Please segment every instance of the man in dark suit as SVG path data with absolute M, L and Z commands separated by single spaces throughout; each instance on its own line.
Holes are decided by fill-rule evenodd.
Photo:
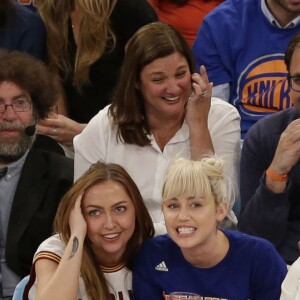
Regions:
M 44 64 L 31 56 L 20 52 L 8 52 L 1 49 L 0 54 L 0 259 L 0 299 L 11 299 L 15 287 L 19 280 L 30 272 L 31 262 L 36 249 L 43 240 L 52 234 L 52 223 L 60 200 L 63 195 L 72 184 L 73 180 L 73 161 L 65 156 L 49 152 L 33 147 L 36 135 L 35 126 L 38 120 L 47 116 L 51 108 L 55 103 L 58 91 L 55 80 Z

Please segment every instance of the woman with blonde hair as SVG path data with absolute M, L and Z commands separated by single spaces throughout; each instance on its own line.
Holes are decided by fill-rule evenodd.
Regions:
M 92 165 L 90 169 L 80 178 L 76 182 L 63 198 L 58 209 L 55 221 L 55 230 L 57 234 L 44 241 L 38 249 L 34 257 L 33 268 L 23 299 L 77 299 L 86 300 L 131 299 L 131 271 L 132 261 L 144 240 L 153 236 L 154 230 L 152 222 L 138 189 L 129 175 L 121 166 L 114 164 L 106 164 L 98 162 Z
M 40 133 L 52 136 L 56 140 L 65 144 L 72 144 L 73 137 L 81 131 L 93 116 L 110 102 L 110 95 L 118 77 L 119 70 L 123 60 L 125 47 L 127 42 L 137 29 L 148 23 L 156 21 L 156 14 L 146 0 L 63 0 L 36 0 L 35 4 L 46 26 L 47 34 L 48 64 L 60 77 L 63 84 L 65 97 L 60 99 L 59 108 L 61 113 L 67 116 L 59 115 L 40 122 L 38 129 Z
M 220 229 L 220 224 L 226 215 L 229 200 L 227 187 L 223 161 L 216 157 L 205 157 L 198 161 L 193 161 L 180 158 L 170 167 L 167 173 L 162 192 L 162 207 L 168 235 L 159 236 L 145 242 L 135 261 L 133 272 L 133 292 L 135 300 L 146 299 L 169 299 L 170 292 L 179 291 L 192 292 L 201 295 L 202 299 L 229 299 L 233 300 L 250 299 L 262 300 L 267 299 L 279 299 L 280 293 L 280 286 L 287 271 L 286 265 L 270 242 L 235 231 Z

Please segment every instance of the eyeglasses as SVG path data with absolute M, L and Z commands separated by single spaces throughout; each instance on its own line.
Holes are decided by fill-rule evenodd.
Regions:
M 21 98 L 14 101 L 10 104 L 6 104 L 2 101 L 0 101 L 0 113 L 4 113 L 9 105 L 10 106 L 11 106 L 15 112 L 25 112 L 30 110 L 31 108 L 31 102 L 30 100 Z
M 297 92 L 300 92 L 300 75 L 291 76 L 290 73 L 287 77 L 289 85 L 291 89 Z

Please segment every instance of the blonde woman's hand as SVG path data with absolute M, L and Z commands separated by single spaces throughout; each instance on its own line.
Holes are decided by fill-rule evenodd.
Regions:
M 207 126 L 208 119 L 208 115 L 210 108 L 211 104 L 211 100 L 212 88 L 213 84 L 209 82 L 205 67 L 201 65 L 200 70 L 200 74 L 196 73 L 191 75 L 192 87 L 193 92 L 189 98 L 186 107 L 186 112 L 185 119 L 188 124 L 190 128 L 199 128 L 199 126 Z
M 71 211 L 70 216 L 69 223 L 71 234 L 82 235 L 80 236 L 85 237 L 87 229 L 87 225 L 83 215 L 81 207 L 81 203 L 83 195 L 81 195 L 77 197 L 74 207 Z
M 73 144 L 73 139 L 77 134 L 81 133 L 84 128 L 85 128 L 86 124 L 81 124 L 63 115 L 51 113 L 47 118 L 39 120 L 37 127 L 37 132 L 45 135 L 49 136 L 58 142 L 64 145 L 68 146 Z

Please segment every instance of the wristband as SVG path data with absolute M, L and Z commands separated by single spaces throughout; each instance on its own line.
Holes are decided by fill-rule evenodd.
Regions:
M 266 176 L 270 178 L 272 181 L 277 182 L 283 182 L 287 181 L 288 177 L 288 174 L 278 174 L 274 172 L 270 169 L 270 166 L 266 171 Z

